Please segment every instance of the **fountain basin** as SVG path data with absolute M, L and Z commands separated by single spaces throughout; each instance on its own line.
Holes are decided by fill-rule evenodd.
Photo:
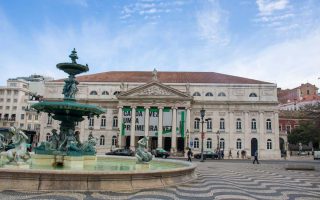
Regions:
M 17 190 L 40 191 L 124 191 L 128 191 L 151 188 L 160 188 L 185 183 L 196 178 L 195 168 L 195 164 L 183 161 L 175 160 L 154 159 L 148 164 L 136 164 L 136 158 L 132 157 L 104 156 L 97 156 L 97 161 L 96 165 L 88 165 L 82 169 L 72 168 L 72 166 L 61 169 L 57 168 L 31 165 L 30 169 L 24 169 L 0 168 L 0 190 Z

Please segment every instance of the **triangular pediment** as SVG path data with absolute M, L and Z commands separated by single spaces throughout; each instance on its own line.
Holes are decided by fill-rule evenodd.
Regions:
M 157 81 L 153 81 L 143 85 L 142 85 L 122 93 L 116 97 L 118 97 L 118 99 L 137 98 L 156 98 L 154 97 L 161 98 L 177 98 L 182 99 L 180 98 L 187 99 L 191 99 L 192 97 L 183 92 L 169 86 L 163 84 Z

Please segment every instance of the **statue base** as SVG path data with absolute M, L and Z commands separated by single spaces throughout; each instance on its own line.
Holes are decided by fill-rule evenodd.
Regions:
M 3 165 L 3 168 L 16 169 L 30 169 L 30 165 L 24 162 L 19 162 L 15 163 L 17 162 L 13 162 L 11 163 L 10 163 Z

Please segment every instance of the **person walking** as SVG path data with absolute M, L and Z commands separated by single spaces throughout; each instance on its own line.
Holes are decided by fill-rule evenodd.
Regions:
M 232 158 L 233 160 L 231 148 L 229 151 L 228 159 Z
M 188 159 L 187 161 L 193 162 L 191 160 L 191 158 L 193 155 L 193 154 L 191 150 L 191 149 L 190 147 L 187 153 Z
M 253 163 L 254 165 L 256 160 L 258 165 L 259 164 L 258 157 L 258 152 L 257 149 L 254 155 L 254 159 Z

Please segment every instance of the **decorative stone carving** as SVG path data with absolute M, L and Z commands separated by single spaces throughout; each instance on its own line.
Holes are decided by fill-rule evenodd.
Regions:
M 238 111 L 239 112 L 235 112 L 234 115 L 237 116 L 242 116 L 243 113 Z
M 138 147 L 136 153 L 136 157 L 138 160 L 138 164 L 139 162 L 142 163 L 146 163 L 152 160 L 152 155 L 151 153 L 146 151 L 147 144 L 148 138 L 149 137 L 144 137 L 138 141 Z
M 224 112 L 219 112 L 219 116 L 225 116 L 227 114 Z
M 154 85 L 153 86 L 146 88 L 141 91 L 138 92 L 132 95 L 137 96 L 142 96 L 140 95 L 145 96 L 174 96 L 175 94 L 170 91 L 164 89 L 158 86 Z
M 244 96 L 245 92 L 245 90 L 243 89 L 237 88 L 232 90 L 232 94 L 236 96 Z
M 269 89 L 265 89 L 267 90 L 263 90 L 262 93 L 263 96 L 273 96 L 273 91 L 275 90 Z

